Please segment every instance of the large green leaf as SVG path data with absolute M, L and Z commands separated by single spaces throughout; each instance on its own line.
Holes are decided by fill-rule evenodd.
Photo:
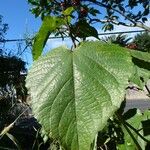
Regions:
M 42 57 L 34 63 L 32 68 L 31 68 L 27 77 L 27 86 L 30 90 L 32 99 L 32 106 L 35 116 L 42 125 L 44 132 L 54 139 L 58 139 L 63 147 L 70 150 L 90 150 L 90 145 L 94 139 L 97 132 L 103 129 L 106 124 L 109 117 L 113 115 L 113 112 L 120 107 L 120 105 L 124 98 L 124 93 L 128 83 L 128 80 L 132 73 L 133 68 L 130 55 L 127 50 L 115 45 L 106 44 L 98 42 L 85 42 L 72 51 L 63 46 L 50 51 L 47 55 Z
M 33 48 L 32 52 L 34 61 L 35 60 L 38 59 L 38 58 L 41 54 L 44 47 L 50 34 L 57 28 L 64 23 L 63 19 L 58 17 L 56 17 L 46 16 L 43 21 L 42 25 L 39 31 L 34 40 Z

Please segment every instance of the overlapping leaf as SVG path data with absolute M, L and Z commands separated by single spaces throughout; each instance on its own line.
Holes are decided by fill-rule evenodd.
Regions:
M 34 40 L 33 48 L 32 52 L 34 60 L 38 59 L 38 58 L 41 54 L 46 43 L 50 34 L 55 30 L 61 25 L 64 23 L 63 19 L 62 19 L 58 17 L 56 17 L 46 16 L 43 21 L 42 25 L 39 31 Z
M 128 84 L 128 80 L 132 73 L 133 68 L 130 55 L 126 50 L 114 45 L 104 44 L 97 42 L 85 42 L 72 51 L 64 47 L 60 47 L 53 50 L 43 57 L 34 63 L 27 77 L 27 86 L 30 90 L 32 99 L 32 106 L 35 116 L 42 125 L 44 132 L 48 133 L 48 136 L 58 140 L 65 149 L 72 150 L 89 150 L 91 144 L 94 139 L 97 132 L 103 129 L 106 124 L 109 117 L 112 116 L 114 111 L 119 108 L 121 103 L 124 98 L 124 90 Z
M 133 57 L 143 61 L 148 62 L 150 63 L 150 53 L 146 52 L 139 51 L 135 50 L 130 50 L 130 52 Z
M 142 89 L 143 87 L 147 82 L 150 77 L 150 53 L 138 51 L 136 50 L 130 50 L 130 52 L 133 58 L 133 62 L 135 66 L 135 72 L 132 77 L 131 80 L 133 82 L 136 84 Z
M 148 132 L 147 136 L 144 135 L 144 131 L 150 130 L 149 129 L 149 124 L 146 123 L 149 121 L 150 115 L 150 111 L 146 110 L 143 114 L 139 111 L 141 110 L 137 110 L 136 114 L 135 114 L 131 117 L 127 119 L 127 121 L 130 125 L 131 126 L 135 129 L 134 131 L 130 128 L 129 128 L 136 141 L 137 141 L 142 149 L 143 150 L 145 149 L 146 144 L 147 144 L 150 137 L 150 132 Z M 132 150 L 137 148 L 135 143 L 125 128 L 122 126 L 124 134 L 124 141 L 125 139 L 124 143 L 117 146 L 118 148 L 118 150 Z M 130 110 L 124 114 L 126 115 L 125 116 L 129 115 L 128 116 L 128 117 L 131 116 L 131 111 L 135 112 L 135 109 L 131 110 Z M 143 140 L 137 133 L 138 133 L 146 139 L 148 141 Z M 145 126 L 142 126 L 142 124 L 145 124 Z M 126 119 L 125 117 L 124 119 Z

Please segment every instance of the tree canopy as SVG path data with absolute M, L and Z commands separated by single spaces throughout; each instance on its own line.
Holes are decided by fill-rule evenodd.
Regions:
M 149 52 L 150 54 L 150 34 L 147 32 L 143 32 L 145 33 L 138 34 L 136 35 L 133 41 L 137 46 L 137 49 L 145 52 Z
M 33 5 L 32 6 L 31 11 L 36 17 L 41 17 L 43 23 L 41 27 L 39 32 L 34 39 L 35 43 L 33 46 L 33 53 L 34 59 L 37 59 L 35 53 L 39 55 L 42 53 L 42 50 L 48 38 L 51 33 L 55 34 L 55 36 L 60 36 L 64 38 L 69 35 L 75 48 L 78 42 L 79 42 L 78 38 L 84 40 L 88 37 L 94 37 L 99 39 L 98 34 L 98 27 L 100 30 L 100 27 L 105 31 L 114 29 L 114 25 L 121 25 L 131 27 L 139 27 L 144 29 L 150 32 L 150 28 L 144 23 L 149 19 L 147 19 L 150 13 L 149 7 L 150 5 L 150 1 L 148 0 L 142 1 L 144 0 L 85 0 L 32 0 L 28 0 L 29 4 Z
M 118 25 L 122 25 L 132 27 L 139 27 L 150 31 L 150 28 L 144 24 L 147 20 L 147 16 L 149 16 L 150 12 L 150 1 L 148 0 L 96 0 L 47 0 L 28 0 L 29 3 L 32 4 L 33 8 L 31 10 L 33 14 L 37 17 L 40 16 L 43 20 L 44 16 L 51 15 L 64 16 L 64 15 L 63 11 L 70 7 L 73 7 L 73 11 L 71 14 L 71 18 L 75 21 L 72 21 L 72 25 L 78 22 L 82 19 L 86 19 L 88 24 L 100 23 L 103 24 L 103 29 L 106 30 L 112 30 L 114 24 Z

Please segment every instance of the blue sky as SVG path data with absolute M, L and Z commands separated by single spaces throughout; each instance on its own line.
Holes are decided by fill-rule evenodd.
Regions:
M 0 9 L 0 13 L 4 18 L 4 22 L 8 23 L 9 25 L 9 29 L 6 37 L 10 39 L 13 38 L 18 38 L 23 36 L 23 35 L 28 29 L 30 33 L 35 32 L 39 29 L 41 23 L 40 19 L 34 17 L 29 11 L 30 7 L 27 2 L 27 0 L 1 0 Z
M 4 16 L 3 17 L 3 21 L 4 23 L 8 23 L 9 27 L 9 29 L 5 37 L 7 39 L 13 39 L 24 38 L 24 35 L 30 33 L 28 34 L 33 34 L 38 31 L 41 24 L 41 20 L 39 18 L 35 18 L 31 13 L 29 10 L 30 9 L 30 5 L 27 2 L 27 0 L 1 0 L 0 9 L 0 15 Z M 5 44 L 5 47 L 13 51 L 12 52 L 12 53 L 16 54 L 17 44 L 16 42 L 9 42 Z M 32 62 L 32 58 L 31 53 L 29 50 L 28 52 L 23 54 L 21 57 L 26 61 L 29 63 L 29 66 Z M 24 46 L 26 45 L 22 45 L 22 49 Z

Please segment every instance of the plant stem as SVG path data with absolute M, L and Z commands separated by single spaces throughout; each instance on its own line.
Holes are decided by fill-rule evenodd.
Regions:
M 124 127 L 129 134 L 132 139 L 134 142 L 138 150 L 142 150 L 141 146 L 139 144 L 130 130 L 123 119 L 120 115 L 121 114 L 116 113 L 116 115 L 120 122 Z
M 76 45 L 75 40 L 71 32 L 70 31 L 69 35 L 73 43 L 74 47 L 75 49 L 76 47 Z

